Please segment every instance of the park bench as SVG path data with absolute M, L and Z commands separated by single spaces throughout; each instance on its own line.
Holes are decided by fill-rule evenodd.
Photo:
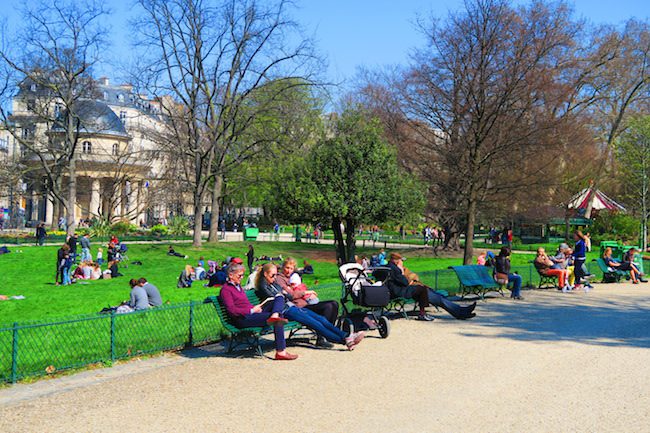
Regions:
M 545 275 L 539 272 L 539 270 L 535 267 L 536 270 L 540 279 L 537 289 L 543 289 L 556 288 L 557 286 L 558 277 L 551 275 Z M 529 261 L 530 265 L 534 267 L 534 261 Z M 532 281 L 531 284 L 532 287 Z
M 261 336 L 273 333 L 273 330 L 271 326 L 240 328 L 236 327 L 230 318 L 225 308 L 221 303 L 217 296 L 210 296 L 206 299 L 213 304 L 221 322 L 230 335 L 230 338 L 227 352 L 230 353 L 236 348 L 243 345 L 247 348 L 253 348 L 259 356 L 264 356 L 260 343 Z M 290 331 L 289 338 L 293 336 L 297 330 L 303 329 L 303 325 L 297 322 L 289 321 L 284 327 L 285 331 Z M 253 290 L 244 291 L 252 305 L 258 305 L 260 302 Z
M 486 293 L 493 291 L 499 292 L 504 297 L 504 285 L 498 284 L 490 274 L 486 266 L 478 265 L 462 265 L 460 266 L 451 266 L 450 269 L 453 269 L 457 276 L 460 284 L 459 289 L 459 294 L 463 297 L 468 294 L 474 294 L 484 299 Z
M 620 282 L 621 278 L 628 276 L 628 272 L 608 267 L 602 258 L 598 258 L 593 260 L 597 262 L 600 269 L 603 273 L 603 282 Z

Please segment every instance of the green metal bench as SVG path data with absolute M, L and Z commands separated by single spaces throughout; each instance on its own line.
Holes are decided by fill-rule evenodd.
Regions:
M 243 346 L 255 349 L 257 355 L 264 356 L 259 340 L 261 336 L 273 333 L 273 328 L 268 326 L 262 327 L 254 327 L 240 328 L 236 327 L 230 318 L 225 308 L 220 302 L 218 296 L 210 296 L 207 298 L 214 306 L 218 316 L 224 327 L 231 335 L 227 351 L 230 354 L 236 347 Z M 298 330 L 303 328 L 303 325 L 297 322 L 291 321 L 284 325 L 284 330 L 290 332 L 289 339 Z M 253 290 L 245 291 L 250 303 L 257 306 L 260 302 Z
M 537 289 L 544 289 L 555 288 L 557 287 L 558 277 L 550 275 L 545 275 L 539 272 L 539 270 L 535 267 L 536 270 L 540 279 Z M 529 261 L 530 265 L 534 267 L 534 261 Z
M 628 272 L 608 267 L 602 258 L 598 258 L 593 260 L 597 262 L 600 269 L 603 273 L 603 282 L 620 282 L 621 279 L 628 276 Z
M 451 266 L 450 269 L 453 269 L 457 276 L 460 284 L 459 289 L 459 294 L 463 297 L 468 294 L 474 294 L 484 299 L 486 293 L 494 291 L 499 293 L 504 297 L 503 285 L 498 284 L 490 274 L 486 266 L 478 265 L 463 265 L 461 266 Z

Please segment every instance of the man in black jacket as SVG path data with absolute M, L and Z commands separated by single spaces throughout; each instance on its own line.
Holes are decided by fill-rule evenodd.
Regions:
M 433 320 L 432 316 L 424 314 L 424 307 L 430 304 L 442 308 L 455 318 L 460 320 L 464 320 L 475 316 L 474 310 L 477 303 L 466 306 L 462 306 L 450 301 L 430 288 L 417 281 L 410 281 L 405 275 L 402 256 L 397 253 L 391 253 L 388 265 L 390 269 L 390 276 L 387 284 L 392 296 L 399 297 L 416 299 L 418 301 L 420 308 L 419 320 Z

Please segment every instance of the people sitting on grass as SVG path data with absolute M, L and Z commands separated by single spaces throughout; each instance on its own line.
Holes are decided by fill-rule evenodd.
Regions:
M 178 288 L 187 288 L 191 287 L 194 280 L 193 278 L 194 272 L 194 268 L 189 265 L 185 265 L 185 266 L 178 278 L 177 285 Z
M 169 256 L 173 256 L 182 258 L 186 259 L 189 257 L 186 255 L 184 255 L 175 251 L 172 245 L 169 245 L 167 255 Z
M 568 285 L 568 272 L 564 269 L 553 269 L 554 262 L 550 260 L 543 247 L 537 248 L 537 255 L 533 263 L 539 274 L 543 276 L 550 276 L 558 278 L 558 288 L 565 292 L 567 292 L 574 288 Z
M 418 276 L 405 268 L 403 262 L 403 257 L 398 253 L 391 253 L 389 257 L 388 267 L 390 270 L 390 276 L 388 280 L 388 286 L 392 297 L 398 297 L 414 299 L 418 302 L 420 309 L 418 317 L 419 320 L 430 321 L 434 320 L 433 316 L 428 315 L 425 309 L 429 304 L 442 308 L 455 318 L 459 320 L 465 320 L 475 316 L 474 310 L 476 306 L 476 303 L 466 306 L 462 306 L 451 301 L 420 282 Z
M 518 300 L 523 300 L 521 293 L 522 277 L 519 275 L 511 272 L 510 256 L 511 252 L 508 247 L 502 247 L 496 259 L 495 278 L 500 283 L 510 287 L 511 293 L 511 298 Z
M 132 278 L 129 282 L 130 286 L 131 286 L 130 299 L 127 304 L 130 307 L 135 311 L 148 309 L 150 307 L 147 292 L 139 282 L 140 281 Z
M 274 327 L 275 345 L 275 360 L 296 360 L 299 356 L 286 351 L 286 343 L 284 333 L 284 325 L 288 320 L 281 316 L 285 308 L 284 296 L 277 294 L 272 301 L 253 306 L 248 299 L 240 283 L 244 274 L 244 265 L 231 262 L 227 269 L 227 281 L 223 286 L 219 295 L 219 299 L 235 326 L 239 328 L 256 327 L 268 325 Z
M 612 251 L 611 247 L 607 247 L 603 254 L 603 261 L 609 268 L 613 270 L 628 271 L 633 284 L 637 284 L 641 281 L 640 277 L 640 273 L 638 269 L 634 263 L 630 261 L 630 256 L 629 252 L 632 251 L 632 259 L 633 255 L 636 251 L 634 248 L 630 250 L 626 253 L 628 261 L 619 262 L 612 257 Z
M 274 263 L 266 263 L 257 274 L 255 287 L 257 296 L 262 299 L 274 298 L 279 295 L 284 296 L 286 307 L 284 311 L 284 316 L 290 320 L 293 320 L 306 326 L 318 335 L 317 344 L 324 339 L 332 343 L 345 345 L 349 350 L 353 350 L 361 341 L 366 335 L 362 332 L 351 334 L 343 331 L 332 324 L 324 317 L 306 308 L 299 308 L 292 301 L 288 299 L 286 293 L 276 282 L 276 278 L 278 270 Z M 321 345 L 326 345 L 321 342 Z
M 162 298 L 160 292 L 156 286 L 149 282 L 148 282 L 146 278 L 142 277 L 138 279 L 138 285 L 142 287 L 145 291 L 147 295 L 148 300 L 148 304 L 153 307 L 157 307 L 162 305 Z
M 110 279 L 119 277 L 124 275 L 119 272 L 117 259 L 112 261 L 108 262 L 107 269 L 103 272 L 102 277 L 104 279 Z
M 300 308 L 306 308 L 322 316 L 326 317 L 329 322 L 334 324 L 338 316 L 339 304 L 335 301 L 319 301 L 317 294 L 313 291 L 308 289 L 302 282 L 299 275 L 295 274 L 296 260 L 291 257 L 287 257 L 284 261 L 276 278 L 276 282 L 286 293 L 287 299 Z

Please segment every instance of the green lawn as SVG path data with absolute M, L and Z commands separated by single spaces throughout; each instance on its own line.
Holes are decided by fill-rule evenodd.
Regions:
M 129 297 L 128 279 L 144 277 L 160 288 L 164 301 L 172 304 L 191 301 L 202 301 L 208 295 L 214 293 L 213 289 L 203 287 L 203 282 L 197 282 L 189 289 L 176 289 L 176 279 L 186 263 L 195 265 L 200 256 L 204 257 L 207 265 L 207 260 L 222 260 L 227 256 L 237 256 L 245 258 L 248 242 L 231 242 L 205 246 L 199 249 L 192 248 L 189 244 L 174 244 L 175 249 L 189 256 L 187 260 L 166 255 L 167 244 L 131 244 L 128 253 L 130 261 L 140 260 L 143 266 L 131 265 L 119 268 L 125 277 L 110 280 L 84 281 L 66 287 L 53 285 L 57 246 L 36 247 L 11 247 L 12 253 L 0 256 L 0 294 L 11 295 L 24 295 L 26 299 L 0 302 L 0 325 L 37 320 L 47 320 L 97 312 L 106 306 L 118 304 Z M 256 255 L 292 255 L 301 263 L 302 259 L 333 252 L 333 247 L 329 245 L 293 243 L 254 242 Z M 322 299 L 337 299 L 341 293 L 336 265 L 327 261 L 312 261 L 316 272 L 314 276 L 305 276 L 305 284 L 312 286 L 316 283 L 321 286 L 320 295 Z M 418 273 L 446 269 L 450 266 L 460 264 L 460 259 L 424 257 L 413 257 L 406 261 L 406 266 Z M 512 266 L 525 266 L 534 257 L 529 254 L 515 254 L 512 258 Z M 369 255 L 377 251 L 370 249 L 362 250 L 358 253 Z M 93 255 L 96 251 L 96 244 L 92 249 Z

